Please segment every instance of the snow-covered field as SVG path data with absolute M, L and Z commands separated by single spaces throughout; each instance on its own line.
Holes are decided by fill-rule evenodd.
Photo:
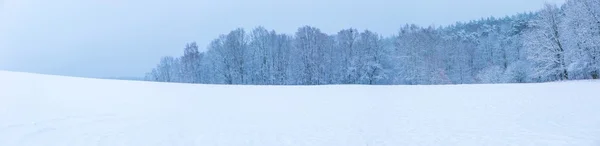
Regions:
M 0 71 L 0 146 L 202 146 L 391 146 L 424 145 L 447 146 L 520 145 L 600 146 L 600 81 L 581 81 L 533 84 L 418 86 L 369 86 L 347 85 L 317 86 L 240 86 L 175 84 L 76 78 Z

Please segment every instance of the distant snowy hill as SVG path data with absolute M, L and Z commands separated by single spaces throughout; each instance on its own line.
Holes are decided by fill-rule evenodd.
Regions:
M 600 81 L 579 81 L 533 84 L 463 85 L 433 86 L 370 86 L 348 85 L 314 86 L 255 86 L 201 85 L 93 79 L 67 77 L 0 71 L 0 146 L 203 146 L 403 146 L 416 145 L 449 146 L 515 145 L 572 146 L 600 146 Z

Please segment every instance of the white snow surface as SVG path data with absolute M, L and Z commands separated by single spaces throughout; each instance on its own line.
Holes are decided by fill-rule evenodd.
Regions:
M 372 86 L 350 85 L 306 86 L 252 86 L 230 85 L 201 85 L 91 79 L 0 71 L 0 146 L 408 146 L 412 145 L 455 146 L 513 145 L 524 146 L 600 146 L 600 81 L 578 81 L 532 84 L 460 85 L 420 86 Z

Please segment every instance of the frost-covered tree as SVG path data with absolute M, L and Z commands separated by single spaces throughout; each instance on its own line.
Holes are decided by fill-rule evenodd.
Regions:
M 600 5 L 600 1 L 596 0 L 568 0 L 565 5 L 564 12 L 565 10 L 565 19 L 564 28 L 566 32 L 566 40 L 568 48 L 568 57 L 571 62 L 569 66 L 569 71 L 572 77 L 580 79 L 586 79 L 591 78 L 596 79 L 600 78 Z
M 274 31 L 269 31 L 262 27 L 258 27 L 251 32 L 249 45 L 245 57 L 246 63 L 244 67 L 246 68 L 247 72 L 248 83 L 253 84 L 284 84 L 287 77 L 287 70 L 289 66 L 289 58 L 291 46 L 289 37 L 285 35 L 279 35 Z
M 334 72 L 332 73 L 335 78 L 334 81 L 341 84 L 357 84 L 360 75 L 357 70 L 357 67 L 360 62 L 358 58 L 360 54 L 358 50 L 357 43 L 359 35 L 357 29 L 346 29 L 339 31 L 336 35 L 334 39 L 334 51 L 337 55 L 333 56 L 334 62 L 332 63 Z
M 244 67 L 245 63 L 246 65 L 245 58 L 247 47 L 247 39 L 246 34 L 244 30 L 240 28 L 235 30 L 231 32 L 227 35 L 223 45 L 224 45 L 223 49 L 223 55 L 226 61 L 226 66 L 230 75 L 229 83 L 234 84 L 244 84 L 248 82 L 248 78 L 245 78 L 247 72 Z
M 554 5 L 548 5 L 540 11 L 498 18 L 492 17 L 440 27 L 422 27 L 414 25 L 405 25 L 395 36 L 383 37 L 374 32 L 366 30 L 362 32 L 352 28 L 342 30 L 332 35 L 325 34 L 317 28 L 309 26 L 300 27 L 294 35 L 278 34 L 273 30 L 258 27 L 248 33 L 241 29 L 236 29 L 225 35 L 220 36 L 209 44 L 205 52 L 199 52 L 196 43 L 189 43 L 184 50 L 184 55 L 178 58 L 163 58 L 158 66 L 148 73 L 146 79 L 154 81 L 223 84 L 251 84 L 284 85 L 297 84 L 310 85 L 333 84 L 461 84 L 476 83 L 535 82 L 574 79 L 597 79 L 600 75 L 600 4 L 598 0 L 569 0 L 560 8 Z
M 184 49 L 184 54 L 181 58 L 182 74 L 183 75 L 182 79 L 185 80 L 182 82 L 195 83 L 201 83 L 201 76 L 202 72 L 201 67 L 201 62 L 203 55 L 203 53 L 198 52 L 198 48 L 197 43 L 194 42 L 187 44 L 185 48 Z
M 229 71 L 229 67 L 227 67 L 228 60 L 226 60 L 224 49 L 224 40 L 227 38 L 223 35 L 218 38 L 214 40 L 208 45 L 207 50 L 205 57 L 203 57 L 201 62 L 203 73 L 201 78 L 203 83 L 220 84 L 232 84 L 232 79 L 231 75 Z
M 326 77 L 326 65 L 329 53 L 330 46 L 331 45 L 327 44 L 332 42 L 327 39 L 331 39 L 327 35 L 321 32 L 318 28 L 307 26 L 298 29 L 295 36 L 295 52 L 297 56 L 294 58 L 298 59 L 296 71 L 298 72 L 297 76 L 299 79 L 298 84 L 314 85 L 319 84 L 326 84 L 328 79 Z
M 178 74 L 179 65 L 176 59 L 172 58 L 174 57 L 166 56 L 168 57 L 163 57 L 157 67 L 147 74 L 146 79 L 161 82 L 177 82 L 177 79 L 180 74 Z
M 272 73 L 274 61 L 273 51 L 274 47 L 274 39 L 276 39 L 271 36 L 276 34 L 270 32 L 263 27 L 259 27 L 250 32 L 250 41 L 244 57 L 245 62 L 244 67 L 247 73 L 246 79 L 248 83 L 259 84 L 270 84 L 272 80 Z
M 399 34 L 394 42 L 394 46 L 399 63 L 396 68 L 400 68 L 397 74 L 397 82 L 408 84 L 446 84 L 451 82 L 445 71 L 442 56 L 443 51 L 442 39 L 439 34 L 439 31 L 432 27 L 425 28 L 421 28 L 415 25 L 407 25 L 400 30 Z
M 200 63 L 210 66 L 201 67 L 207 69 L 204 71 L 210 71 L 206 74 L 213 75 L 204 79 L 209 83 L 239 84 L 245 84 L 248 82 L 247 78 L 243 78 L 246 76 L 246 67 L 247 62 L 245 62 L 246 58 L 247 44 L 247 37 L 244 30 L 240 28 L 230 32 L 229 34 L 220 36 L 220 37 L 212 41 L 208 47 L 208 51 L 204 57 L 207 63 Z
M 474 76 L 473 61 L 473 54 L 477 47 L 473 40 L 463 31 L 459 31 L 459 33 L 452 33 L 446 34 L 445 38 L 442 43 L 446 48 L 442 57 L 444 62 L 444 67 L 446 71 L 448 77 L 452 83 L 456 84 L 460 84 L 473 83 L 474 81 L 473 74 Z
M 389 53 L 384 46 L 383 41 L 379 35 L 367 30 L 359 34 L 359 39 L 357 40 L 356 57 L 353 67 L 358 74 L 358 84 L 382 84 L 387 82 L 389 69 L 388 62 L 388 57 Z
M 506 61 L 503 59 L 504 51 L 501 47 L 501 41 L 504 37 L 500 34 L 499 27 L 496 25 L 484 24 L 482 28 L 479 33 L 479 36 L 477 40 L 477 48 L 475 54 L 475 67 L 478 71 L 488 67 L 495 66 L 504 65 Z
M 527 34 L 523 44 L 528 48 L 528 59 L 532 61 L 534 71 L 532 75 L 542 81 L 559 80 L 564 80 L 569 79 L 565 57 L 565 49 L 563 37 L 563 32 L 561 26 L 561 11 L 556 5 L 546 4 L 543 10 L 540 11 L 537 18 L 531 22 L 531 29 Z

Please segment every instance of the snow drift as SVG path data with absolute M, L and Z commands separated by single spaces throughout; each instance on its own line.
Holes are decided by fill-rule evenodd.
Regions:
M 0 72 L 0 146 L 92 146 L 96 145 L 113 146 L 218 146 L 393 146 L 416 145 L 565 145 L 573 146 L 600 145 L 600 81 L 580 81 L 534 84 L 464 85 L 432 86 L 370 86 L 348 85 L 314 86 L 253 86 L 199 85 L 90 79 L 11 72 Z

